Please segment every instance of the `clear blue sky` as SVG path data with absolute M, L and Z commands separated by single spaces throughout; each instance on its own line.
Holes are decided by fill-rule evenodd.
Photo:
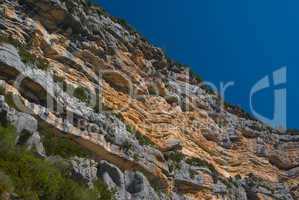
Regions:
M 299 128 L 298 120 L 299 110 L 299 93 L 298 89 L 299 69 L 299 0 L 193 0 L 96 0 L 112 15 L 126 19 L 139 32 L 155 45 L 164 49 L 170 57 L 190 66 L 201 75 L 204 79 L 218 84 L 221 81 L 235 81 L 235 86 L 228 90 L 226 96 L 227 101 L 249 110 L 249 91 L 253 84 L 266 75 L 283 66 L 288 66 L 287 86 L 288 90 L 287 113 L 288 128 Z M 259 94 L 254 99 L 254 104 L 259 113 L 271 117 L 273 113 L 273 87 Z

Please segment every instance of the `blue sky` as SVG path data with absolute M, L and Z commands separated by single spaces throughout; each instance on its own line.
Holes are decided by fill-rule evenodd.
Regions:
M 206 0 L 120 0 L 96 0 L 111 14 L 125 19 L 153 44 L 164 49 L 170 57 L 188 65 L 200 74 L 205 80 L 210 81 L 218 85 L 222 82 L 234 81 L 236 85 L 227 90 L 226 97 L 227 101 L 240 106 L 249 111 L 249 92 L 254 83 L 265 76 L 282 67 L 287 65 L 287 125 L 291 128 L 299 128 L 297 121 L 299 102 L 298 80 L 299 72 L 299 1 L 295 0 Z M 273 114 L 273 87 L 258 94 L 254 99 L 254 107 L 261 114 L 270 118 Z

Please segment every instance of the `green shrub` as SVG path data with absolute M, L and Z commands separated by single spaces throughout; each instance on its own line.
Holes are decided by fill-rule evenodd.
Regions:
M 184 155 L 180 152 L 176 151 L 170 151 L 172 152 L 168 152 L 166 155 L 166 157 L 169 161 L 170 160 L 174 161 L 178 163 L 182 161 L 184 159 Z
M 17 40 L 9 36 L 4 35 L 0 35 L 0 43 L 7 43 L 12 45 L 18 48 L 21 47 L 25 46 L 22 44 Z
M 14 97 L 12 93 L 10 93 L 5 96 L 5 101 L 8 105 L 9 107 L 16 108 L 14 101 Z
M 211 174 L 213 178 L 214 182 L 216 182 L 218 178 L 218 173 L 214 166 L 206 161 L 204 160 L 202 160 L 198 158 L 188 158 L 186 161 L 187 164 L 200 167 L 204 167 L 208 169 L 209 169 L 212 174 Z
M 89 98 L 88 94 L 89 94 L 88 90 L 85 88 L 81 86 L 78 87 L 74 89 L 74 93 L 73 95 L 81 101 L 84 102 L 88 102 Z
M 181 168 L 180 164 L 183 159 L 184 159 L 184 155 L 180 152 L 176 151 L 170 151 L 172 152 L 168 152 L 165 154 L 165 158 L 169 161 L 170 161 L 170 167 L 169 165 L 170 171 L 175 171 L 173 170 L 179 169 Z
M 97 12 L 99 16 L 107 16 L 107 14 L 104 9 L 100 8 L 97 8 L 96 12 Z
M 99 194 L 100 194 L 100 198 L 87 198 L 89 199 L 93 199 L 106 200 L 110 200 L 114 199 L 114 195 L 115 191 L 109 191 L 107 187 L 102 181 L 98 180 L 94 183 L 95 189 L 94 187 L 93 195 L 96 196 Z
M 136 137 L 139 142 L 139 144 L 143 145 L 152 146 L 150 147 L 155 147 L 156 145 L 149 139 L 145 136 L 140 133 L 136 133 Z
M 15 145 L 16 140 L 17 136 L 16 135 L 15 128 L 11 126 L 7 126 L 7 127 L 0 126 L 0 151 L 4 149 L 12 149 Z
M 124 19 L 116 17 L 110 16 L 113 21 L 120 24 L 120 25 L 128 31 L 132 33 L 136 33 L 136 30 Z
M 81 184 L 73 181 L 69 179 L 67 179 L 64 183 L 64 187 L 61 187 L 60 195 L 58 199 L 65 200 L 110 200 L 114 199 L 114 192 L 109 191 L 106 185 L 100 181 L 96 181 L 94 184 L 94 189 L 89 189 L 85 187 Z
M 1 198 L 1 194 L 5 193 L 3 192 L 12 193 L 14 189 L 14 186 L 9 176 L 7 176 L 4 172 L 0 171 L 0 196 Z
M 128 25 L 127 21 L 125 19 L 119 18 L 117 20 L 118 23 L 125 27 L 129 26 Z
M 38 58 L 36 57 L 24 48 L 19 48 L 19 54 L 21 59 L 23 63 L 28 64 L 32 64 L 39 68 L 39 69 L 46 70 L 49 68 L 49 64 L 48 61 L 44 60 L 45 59 Z
M 0 88 L 0 95 L 5 95 L 5 87 L 1 85 Z
M 126 125 L 126 127 L 127 131 L 133 134 L 135 134 L 136 139 L 138 140 L 140 145 L 143 145 L 155 147 L 155 144 L 149 139 L 145 136 L 140 133 L 137 132 L 132 126 L 128 125 Z
M 16 144 L 20 145 L 24 145 L 32 135 L 31 133 L 25 130 L 24 129 L 21 133 L 19 138 L 18 139 L 18 143 Z
M 44 129 L 45 130 L 40 131 L 41 135 L 43 136 L 42 141 L 44 145 L 47 155 L 52 155 L 50 156 L 58 155 L 64 158 L 69 158 L 74 156 L 83 157 L 91 157 L 91 152 L 86 149 L 83 148 L 78 144 L 71 140 L 72 139 L 57 136 L 49 131 Z
M 136 153 L 133 154 L 133 159 L 136 161 L 140 160 L 139 159 L 139 155 Z
M 0 36 L 0 43 L 6 43 L 10 44 L 14 46 L 18 49 L 19 53 L 19 55 L 23 63 L 28 64 L 32 64 L 39 68 L 43 70 L 47 70 L 49 68 L 49 64 L 48 61 L 36 57 L 27 50 L 31 47 L 28 44 L 27 46 L 21 43 L 17 40 L 9 36 L 1 35 Z
M 136 132 L 134 128 L 132 126 L 128 125 L 126 125 L 126 130 L 130 133 L 134 134 Z
M 5 191 L 10 192 L 14 189 L 14 193 L 16 193 L 20 199 L 29 200 L 86 200 L 94 199 L 97 200 L 108 200 L 113 198 L 113 195 L 102 182 L 98 181 L 95 185 L 95 189 L 90 189 L 80 182 L 76 182 L 54 165 L 48 161 L 38 157 L 35 157 L 35 154 L 22 148 L 22 147 L 14 145 L 16 134 L 15 129 L 9 126 L 8 128 L 0 127 L 0 170 L 4 173 L 0 173 L 0 193 Z
M 122 150 L 123 148 L 124 152 L 128 153 L 131 148 L 132 148 L 132 144 L 127 141 L 125 141 L 122 145 Z
M 201 83 L 203 80 L 200 75 L 196 72 L 194 72 L 193 69 L 192 71 L 190 67 L 190 76 L 195 79 L 198 83 Z
M 224 102 L 224 107 L 227 111 L 236 115 L 242 118 L 248 119 L 256 121 L 256 120 L 251 114 L 247 112 L 242 108 L 240 106 L 231 104 L 227 102 Z

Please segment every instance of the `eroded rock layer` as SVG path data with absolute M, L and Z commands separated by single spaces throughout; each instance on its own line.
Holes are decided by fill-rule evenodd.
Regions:
M 2 117 L 13 123 L 20 134 L 24 129 L 32 134 L 25 143 L 31 148 L 36 148 L 38 154 L 46 159 L 52 159 L 44 149 L 39 133 L 43 129 L 49 130 L 53 135 L 67 138 L 93 153 L 92 158 L 73 157 L 70 161 L 75 175 L 91 186 L 95 180 L 102 179 L 115 194 L 117 199 L 229 199 L 233 200 L 268 199 L 294 200 L 299 198 L 299 135 L 295 133 L 286 133 L 273 129 L 250 117 L 244 111 L 232 106 L 225 106 L 225 110 L 220 108 L 221 100 L 215 93 L 200 85 L 200 80 L 181 65 L 167 58 L 163 51 L 149 43 L 124 22 L 109 15 L 102 8 L 94 6 L 83 0 L 2 0 L 0 7 L 0 28 L 1 32 L 0 51 L 1 107 Z

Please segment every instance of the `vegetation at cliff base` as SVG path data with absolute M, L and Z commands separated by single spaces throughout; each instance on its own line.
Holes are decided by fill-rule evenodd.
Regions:
M 113 199 L 113 195 L 102 182 L 99 181 L 95 183 L 94 189 L 89 189 L 87 186 L 80 182 L 73 180 L 68 173 L 63 172 L 47 160 L 36 156 L 34 152 L 26 150 L 24 147 L 15 145 L 16 137 L 16 130 L 11 126 L 4 127 L 0 125 L 0 197 L 5 193 L 15 193 L 20 199 L 29 200 L 88 200 L 92 199 L 99 200 L 106 200 Z
M 53 156 L 58 155 L 64 158 L 70 158 L 75 156 L 82 157 L 91 157 L 91 152 L 86 149 L 83 148 L 75 142 L 73 141 L 69 138 L 58 136 L 52 133 L 48 130 L 44 129 L 40 132 L 42 136 L 42 142 L 46 151 L 48 156 Z

